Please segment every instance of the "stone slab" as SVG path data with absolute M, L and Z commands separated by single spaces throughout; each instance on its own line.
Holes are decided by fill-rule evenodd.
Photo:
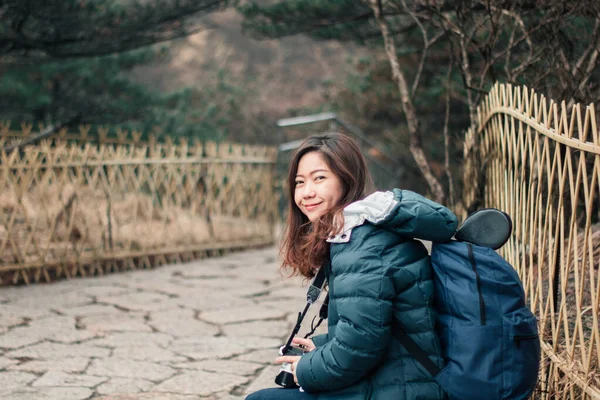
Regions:
M 1 306 L 0 309 L 0 327 L 5 328 L 7 328 L 18 325 L 23 324 L 26 320 L 25 318 L 13 315 L 3 314 L 2 310 L 3 306 Z
M 171 351 L 155 345 L 149 344 L 138 344 L 124 347 L 126 346 L 119 346 L 113 350 L 112 357 L 132 360 L 165 363 L 174 363 L 186 361 L 186 358 L 178 355 Z
M 303 294 L 299 294 L 293 298 L 275 298 L 271 299 L 270 296 L 268 299 L 262 298 L 256 299 L 256 302 L 262 306 L 279 309 L 288 313 L 292 313 L 296 315 L 303 310 L 306 304 L 306 293 L 301 293 Z M 321 305 L 316 303 L 310 306 L 310 310 L 318 310 Z
M 289 311 L 256 305 L 255 306 L 232 308 L 227 309 L 227 313 L 220 310 L 202 312 L 200 316 L 201 320 L 216 324 L 221 324 L 236 323 L 259 320 L 276 319 L 280 319 L 285 318 Z
M 265 320 L 263 321 L 256 321 L 233 324 L 223 325 L 222 328 L 223 333 L 227 336 L 241 336 L 245 334 L 250 334 L 258 336 L 281 338 L 288 336 L 293 328 L 286 320 Z
M 80 373 L 84 372 L 90 362 L 90 358 L 82 357 L 68 357 L 66 354 L 64 358 L 57 358 L 50 360 L 29 360 L 16 365 L 12 365 L 7 369 L 12 370 L 28 372 L 39 374 L 50 371 L 70 373 Z
M 2 400 L 80 400 L 89 400 L 93 393 L 92 389 L 86 388 L 81 388 L 73 387 L 71 388 L 40 388 L 36 389 L 32 388 L 24 388 L 8 393 L 2 395 Z
M 43 333 L 31 328 L 27 326 L 28 327 L 19 327 L 9 330 L 4 333 L 0 335 L 0 348 L 9 349 L 14 349 L 33 344 L 40 342 L 44 339 Z
M 265 388 L 278 387 L 274 382 L 275 377 L 276 377 L 280 370 L 280 365 L 269 365 L 262 370 L 259 374 L 249 385 L 244 388 L 243 393 L 247 395 L 248 394 L 252 393 Z
M 28 325 L 13 328 L 4 334 L 0 335 L 0 348 L 14 349 L 46 340 L 51 340 L 66 343 L 72 343 L 82 341 L 97 336 L 97 333 L 76 329 L 76 322 L 74 318 L 54 315 L 56 316 L 31 321 Z
M 157 277 L 153 277 L 155 279 L 149 280 L 148 279 L 131 284 L 128 285 L 129 287 L 137 290 L 171 296 L 178 296 L 182 291 L 194 287 L 190 283 L 184 280 L 176 279 L 170 279 L 170 275 L 167 282 L 165 279 L 156 279 Z
M 130 332 L 120 333 L 116 332 L 107 334 L 102 338 L 87 341 L 86 344 L 94 346 L 114 348 L 119 347 L 126 347 L 140 345 L 155 345 L 164 348 L 168 346 L 173 340 L 172 336 L 158 332 Z
M 173 393 L 167 393 L 147 392 L 149 393 L 127 394 L 114 394 L 106 396 L 100 397 L 95 397 L 94 400 L 201 400 L 217 400 L 213 398 L 202 397 L 195 395 L 181 395 Z
M 12 316 L 20 318 L 35 319 L 42 318 L 50 316 L 55 315 L 53 312 L 42 303 L 34 307 L 25 307 L 21 305 L 16 305 L 10 303 L 2 305 L 1 310 L 2 314 L 6 316 Z
M 203 371 L 190 371 L 181 374 L 167 380 L 156 386 L 154 390 L 160 392 L 165 392 L 187 394 L 191 394 L 203 396 L 208 396 L 215 392 L 231 390 L 235 387 L 247 383 L 249 378 L 231 374 L 221 373 L 215 373 Z
M 7 286 L 0 288 L 0 293 L 2 296 L 10 301 L 18 301 L 25 298 L 44 297 L 58 295 L 67 292 L 72 291 L 70 288 L 62 287 L 62 285 L 54 285 L 38 284 L 40 285 L 18 286 Z
M 278 357 L 278 350 L 280 346 L 285 344 L 282 340 L 279 346 L 268 349 L 253 351 L 247 353 L 241 354 L 233 358 L 235 360 L 251 362 L 266 365 L 274 363 L 274 359 Z
M 16 301 L 11 302 L 10 304 L 17 307 L 30 308 L 35 308 L 38 306 L 54 310 L 59 310 L 66 308 L 80 306 L 91 303 L 93 301 L 90 297 L 83 294 L 78 291 L 69 291 L 65 292 L 43 296 L 26 296 Z
M 79 342 L 93 338 L 100 334 L 97 332 L 93 332 L 80 329 L 77 328 L 77 322 L 74 317 L 64 316 L 54 316 L 48 318 L 32 321 L 29 325 L 30 329 L 38 333 L 39 336 L 47 340 L 63 343 L 72 343 Z
M 101 285 L 99 286 L 84 287 L 80 290 L 83 294 L 93 298 L 102 297 L 122 296 L 123 295 L 135 292 L 135 289 L 127 287 L 123 287 L 112 285 Z
M 146 324 L 144 315 L 128 313 L 123 313 L 121 314 L 94 315 L 81 318 L 79 325 L 84 329 L 90 332 L 95 333 L 120 332 L 152 332 L 152 328 Z
M 27 385 L 37 379 L 37 376 L 33 374 L 19 371 L 8 371 L 0 373 L 0 392 L 10 392 L 21 388 Z M 0 398 L 4 398 L 2 395 Z
M 196 290 L 209 291 L 218 291 L 233 295 L 241 295 L 244 293 L 264 290 L 268 288 L 263 281 L 257 280 L 247 281 L 249 280 L 233 279 L 220 278 L 205 280 L 198 279 L 195 285 Z
M 57 371 L 48 371 L 31 385 L 34 387 L 83 387 L 92 388 L 103 382 L 107 381 L 109 377 L 102 377 L 68 373 Z
M 241 337 L 193 337 L 183 338 L 172 345 L 169 349 L 179 354 L 197 360 L 225 358 L 229 358 L 236 355 L 249 352 L 253 350 L 269 348 L 276 352 L 280 344 L 279 340 L 267 338 L 240 336 Z
M 7 368 L 10 369 L 10 367 L 18 364 L 20 362 L 17 360 L 15 360 L 4 357 L 0 357 L 0 370 Z
M 180 293 L 178 298 L 172 300 L 182 307 L 200 311 L 217 310 L 221 310 L 236 307 L 252 306 L 254 304 L 251 300 L 227 293 L 224 293 L 219 290 L 209 289 L 202 288 L 204 289 L 195 289 Z
M 258 301 L 264 300 L 265 301 L 277 301 L 281 299 L 287 299 L 291 301 L 296 301 L 299 303 L 306 302 L 306 292 L 308 291 L 308 287 L 299 287 L 281 287 L 277 289 L 271 288 L 268 296 L 261 297 Z
M 138 361 L 120 358 L 111 358 L 99 359 L 93 360 L 86 374 L 99 376 L 128 378 L 139 379 L 144 379 L 152 381 L 162 381 L 172 376 L 177 372 L 173 368 L 156 364 L 152 362 Z
M 83 306 L 70 308 L 68 309 L 63 309 L 61 312 L 66 315 L 73 316 L 87 316 L 87 317 L 91 316 L 113 314 L 121 314 L 125 311 L 119 309 L 112 305 L 96 304 L 91 304 Z
M 196 311 L 188 309 L 179 309 L 170 311 L 154 312 L 150 313 L 148 324 L 158 332 L 166 333 L 176 337 L 193 336 L 197 335 L 210 336 L 216 335 L 220 331 L 218 327 L 199 320 L 195 318 Z
M 217 373 L 224 373 L 243 376 L 250 376 L 255 374 L 262 366 L 255 363 L 233 360 L 205 360 L 203 361 L 182 363 L 174 364 L 173 367 L 180 369 L 185 369 L 200 370 Z
M 170 299 L 169 296 L 162 294 L 146 292 L 138 292 L 117 296 L 112 296 L 98 297 L 95 302 L 102 304 L 111 304 L 125 310 L 143 311 L 154 310 L 156 305 L 152 303 L 160 303 Z
M 110 350 L 86 344 L 63 344 L 46 342 L 23 348 L 11 351 L 6 353 L 5 356 L 11 358 L 29 358 L 41 360 L 61 359 L 66 356 L 77 357 L 106 357 L 110 354 Z
M 216 399 L 221 400 L 243 400 L 247 397 L 244 395 L 235 395 L 225 392 L 221 392 L 219 393 L 215 393 L 214 395 Z
M 126 393 L 131 394 L 135 393 L 146 392 L 154 386 L 154 383 L 141 379 L 119 378 L 112 378 L 97 387 L 95 392 L 101 395 L 116 394 L 121 394 Z

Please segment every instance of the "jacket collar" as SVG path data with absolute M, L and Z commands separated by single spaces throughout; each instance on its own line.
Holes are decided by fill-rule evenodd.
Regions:
M 379 191 L 373 193 L 362 200 L 352 203 L 345 207 L 343 211 L 344 225 L 341 233 L 329 237 L 326 242 L 335 243 L 347 243 L 350 239 L 352 231 L 355 227 L 362 225 L 367 221 L 374 224 L 386 219 L 398 203 L 391 191 L 383 192 Z

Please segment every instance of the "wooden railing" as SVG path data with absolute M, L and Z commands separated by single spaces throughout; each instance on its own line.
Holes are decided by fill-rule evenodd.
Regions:
M 192 146 L 183 140 L 176 144 L 171 141 L 164 143 L 94 144 L 80 140 L 69 140 L 64 133 L 53 139 L 9 153 L 0 152 L 0 284 L 30 283 L 80 275 L 101 274 L 115 270 L 147 268 L 162 264 L 188 260 L 233 249 L 274 243 L 273 226 L 277 212 L 273 183 L 276 148 L 195 142 Z M 15 140 L 6 128 L 0 135 L 0 148 Z
M 480 192 L 484 207 L 497 207 L 509 213 L 514 221 L 514 235 L 501 252 L 520 274 L 531 307 L 538 317 L 544 355 L 536 398 L 551 399 L 600 399 L 600 333 L 598 317 L 600 292 L 599 272 L 600 252 L 600 139 L 593 105 L 583 107 L 577 104 L 568 109 L 564 102 L 559 105 L 525 88 L 496 84 L 479 108 L 477 128 L 468 131 L 465 143 L 464 204 L 470 204 Z

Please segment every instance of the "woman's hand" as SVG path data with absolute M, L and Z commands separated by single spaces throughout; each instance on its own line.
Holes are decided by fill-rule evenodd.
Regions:
M 296 369 L 301 357 L 299 356 L 282 356 L 275 359 L 275 363 L 279 364 L 286 363 L 286 362 L 291 364 L 291 368 L 294 379 L 294 383 L 295 381 L 298 385 L 298 381 L 296 373 Z
M 298 384 L 296 369 L 301 356 L 285 356 L 285 355 L 275 359 L 275 364 L 289 363 L 291 364 L 291 368 L 294 379 L 294 381 Z M 299 337 L 292 338 L 292 344 L 295 344 L 299 347 L 305 352 L 309 352 L 316 349 L 316 347 L 311 339 L 307 339 Z
M 292 343 L 299 345 L 304 351 L 308 352 L 312 351 L 316 349 L 316 347 L 311 339 L 307 339 L 299 337 L 296 337 L 292 339 Z

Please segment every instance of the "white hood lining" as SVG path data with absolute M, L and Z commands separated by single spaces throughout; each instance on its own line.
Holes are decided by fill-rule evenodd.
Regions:
M 378 191 L 373 193 L 362 200 L 352 203 L 345 207 L 343 211 L 344 225 L 342 232 L 327 239 L 327 242 L 334 243 L 345 243 L 350 240 L 352 229 L 363 224 L 366 220 L 375 224 L 387 218 L 392 210 L 399 202 L 395 200 L 393 192 L 389 191 L 383 192 Z

